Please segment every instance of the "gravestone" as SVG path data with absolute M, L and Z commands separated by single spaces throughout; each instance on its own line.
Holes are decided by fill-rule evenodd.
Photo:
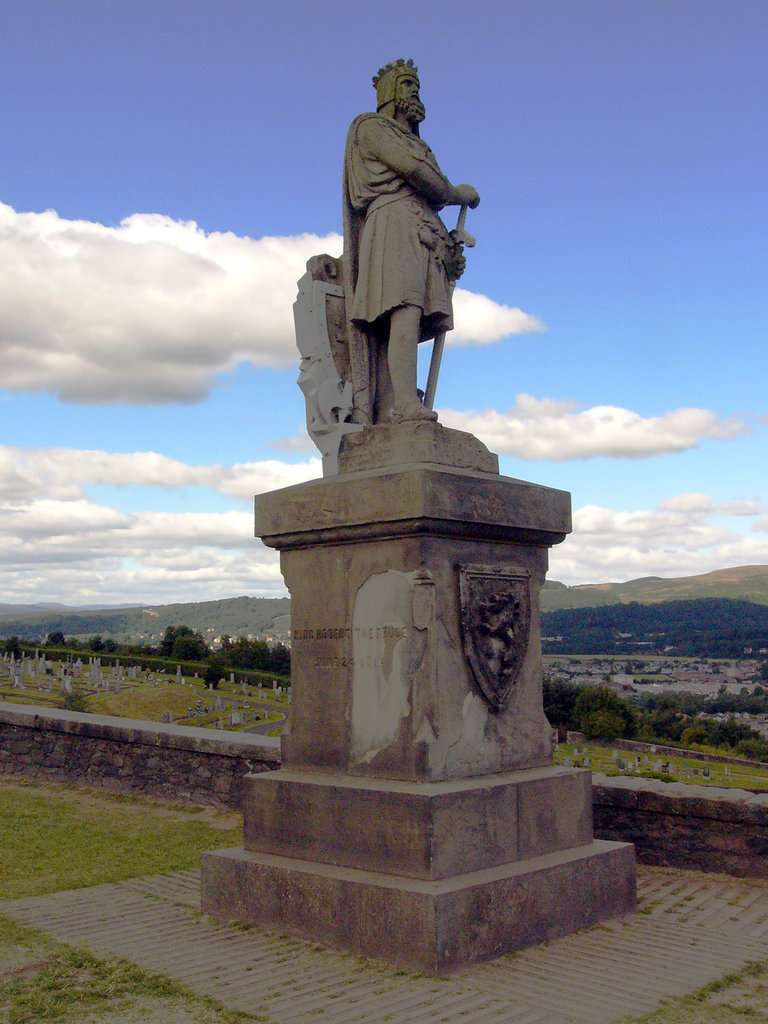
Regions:
M 590 772 L 553 765 L 552 730 L 543 712 L 539 596 L 548 565 L 548 551 L 571 531 L 569 494 L 499 475 L 498 458 L 472 435 L 443 427 L 417 396 L 415 353 L 419 339 L 433 338 L 436 353 L 450 324 L 450 282 L 464 262 L 431 204 L 475 206 L 475 189 L 451 185 L 418 135 L 418 79 L 411 61 L 383 67 L 376 79 L 379 111 L 353 121 L 345 161 L 345 254 L 337 260 L 325 255 L 310 260 L 295 311 L 309 432 L 323 453 L 324 478 L 256 497 L 256 534 L 280 554 L 281 569 L 291 597 L 291 706 L 281 740 L 282 770 L 249 775 L 243 782 L 244 846 L 203 855 L 202 910 L 217 919 L 274 928 L 434 974 L 562 936 L 635 908 L 634 850 L 630 845 L 593 839 Z M 421 260 L 434 279 L 415 316 L 378 315 L 372 293 L 401 294 L 403 266 Z M 367 176 L 367 144 L 396 155 L 388 171 Z M 431 176 L 427 193 L 413 167 Z

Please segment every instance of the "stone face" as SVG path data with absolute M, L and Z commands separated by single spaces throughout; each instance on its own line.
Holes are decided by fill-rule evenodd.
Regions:
M 460 966 L 557 938 L 635 909 L 634 854 L 630 845 L 596 841 L 585 846 L 433 882 L 234 849 L 204 854 L 202 904 L 204 912 L 221 921 L 235 920 L 252 925 L 274 926 L 278 922 L 295 933 L 364 955 L 383 958 L 404 967 L 442 975 Z
M 218 737 L 210 731 L 45 708 L 5 704 L 0 719 L 0 772 L 7 774 L 139 792 L 171 799 L 177 798 L 241 808 L 243 782 L 249 771 L 267 771 L 279 765 L 279 752 L 271 738 L 234 734 Z
M 292 712 L 282 740 L 283 764 L 427 782 L 551 764 L 551 733 L 541 706 L 541 666 L 538 594 L 547 569 L 546 541 L 562 537 L 570 527 L 568 495 L 501 477 L 418 466 L 406 469 L 347 475 L 290 488 L 257 498 L 257 526 L 267 542 L 281 548 L 281 568 L 292 597 Z M 462 643 L 460 567 L 479 564 L 526 579 L 531 609 L 530 633 L 515 684 L 505 708 L 496 711 L 481 694 L 465 657 Z
M 588 772 L 548 768 L 498 774 L 453 782 L 418 784 L 285 770 L 246 778 L 244 798 L 244 845 L 247 850 L 424 879 L 442 879 L 592 842 L 591 789 Z

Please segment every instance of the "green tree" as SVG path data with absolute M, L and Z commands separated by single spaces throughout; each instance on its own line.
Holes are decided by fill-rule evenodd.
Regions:
M 49 632 L 45 642 L 47 646 L 64 646 L 66 643 L 65 634 L 61 631 Z
M 211 684 L 214 689 L 218 687 L 220 679 L 226 675 L 227 663 L 225 656 L 221 652 L 217 652 L 211 655 L 206 666 L 204 676 L 204 680 L 207 684 Z
M 267 666 L 271 671 L 284 676 L 290 676 L 291 668 L 291 652 L 283 643 L 278 643 L 273 646 L 269 652 Z
M 710 741 L 709 731 L 704 720 L 700 719 L 685 728 L 680 737 L 684 746 L 704 745 L 708 745 Z
M 641 727 L 643 735 L 649 738 L 676 742 L 680 740 L 684 731 L 690 723 L 690 718 L 681 712 L 677 699 L 669 696 L 662 696 L 655 701 L 655 706 L 642 717 Z
M 636 731 L 635 715 L 629 705 L 610 688 L 585 686 L 581 688 L 574 706 L 574 716 L 580 731 L 589 739 L 598 739 L 608 741 L 618 738 L 627 738 L 633 736 Z
M 8 655 L 13 655 L 15 659 L 21 658 L 22 650 L 19 640 L 17 636 L 10 636 L 5 642 L 5 650 Z
M 577 725 L 574 710 L 579 693 L 579 689 L 576 685 L 559 681 L 545 681 L 543 685 L 543 696 L 544 712 L 551 726 L 558 729 L 562 733 L 568 730 L 576 729 Z
M 176 659 L 180 661 L 198 661 L 205 660 L 208 655 L 208 648 L 202 635 L 189 627 L 182 625 L 178 626 L 170 625 L 166 629 L 159 647 L 159 652 L 162 656 Z
M 208 655 L 208 648 L 202 635 L 191 630 L 186 627 L 179 627 L 172 645 L 171 656 L 175 659 L 189 661 L 198 661 L 205 660 Z
M 173 646 L 176 636 L 178 627 L 170 624 L 166 629 L 158 648 L 160 656 L 171 657 Z

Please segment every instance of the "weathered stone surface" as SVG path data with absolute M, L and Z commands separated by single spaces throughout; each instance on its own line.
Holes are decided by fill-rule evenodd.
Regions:
M 261 496 L 256 501 L 256 529 L 267 544 L 280 550 L 283 576 L 292 596 L 292 707 L 281 745 L 284 770 L 248 780 L 244 803 L 245 849 L 204 856 L 202 908 L 215 917 L 290 929 L 327 943 L 437 973 L 558 936 L 634 908 L 634 851 L 593 841 L 589 774 L 552 768 L 552 731 L 543 713 L 539 595 L 546 574 L 548 549 L 570 530 L 570 496 L 473 468 L 456 468 L 457 451 L 471 466 L 479 447 L 430 424 L 399 424 L 345 437 L 339 476 Z M 378 468 L 361 470 L 368 445 Z
M 375 77 L 378 112 L 359 115 L 351 125 L 345 146 L 343 200 L 345 284 L 355 417 L 361 423 L 437 418 L 422 403 L 417 392 L 417 343 L 435 337 L 442 349 L 445 332 L 453 327 L 451 298 L 453 283 L 464 271 L 463 243 L 474 244 L 461 221 L 450 235 L 437 212 L 446 206 L 476 207 L 481 197 L 469 184 L 453 185 L 442 173 L 431 150 L 420 138 L 419 124 L 424 118 L 416 66 L 400 59 L 384 66 Z M 426 391 L 434 395 L 434 381 L 428 381 Z
M 549 546 L 562 541 L 571 528 L 570 496 L 567 492 L 489 473 L 479 474 L 460 469 L 438 468 L 428 465 L 412 465 L 406 468 L 355 472 L 296 485 L 255 496 L 255 532 L 267 545 L 284 550 L 321 543 L 361 542 L 370 539 L 418 533 L 440 536 L 506 541 Z
M 115 791 L 136 792 L 173 799 L 240 807 L 244 777 L 249 772 L 266 771 L 279 765 L 279 751 L 276 741 L 266 737 L 229 734 L 221 736 L 205 730 L 28 706 L 4 704 L 0 710 L 0 772 L 5 775 L 79 783 Z
M 446 467 L 495 474 L 499 472 L 498 456 L 490 451 L 480 440 L 470 433 L 445 427 L 433 421 L 417 420 L 396 425 L 384 424 L 368 427 L 361 433 L 349 434 L 342 440 L 338 460 L 339 472 L 345 474 L 421 464 Z
M 594 822 L 596 835 L 608 839 L 620 838 L 635 844 L 639 861 L 647 863 L 726 873 L 746 877 L 768 877 L 768 802 L 765 797 L 744 791 L 662 783 L 644 779 L 615 779 L 596 776 L 593 791 Z
M 327 865 L 236 849 L 204 854 L 202 910 L 218 920 L 274 927 L 277 923 L 297 934 L 364 955 L 383 958 L 407 968 L 442 974 L 461 966 L 554 939 L 606 919 L 634 911 L 636 904 L 634 858 L 632 846 L 596 841 L 588 845 L 439 881 L 408 879 L 389 874 Z
M 134 792 L 240 808 L 249 772 L 279 768 L 280 754 L 275 740 L 138 722 L 126 730 L 121 719 L 110 719 L 51 709 L 0 703 L 0 774 L 11 777 L 79 783 L 122 792 Z M 596 837 L 635 843 L 641 862 L 726 873 L 746 877 L 768 877 L 768 794 L 753 794 L 747 791 L 690 786 L 661 800 L 669 786 L 653 780 L 596 776 L 592 793 Z M 653 805 L 645 802 L 642 812 L 638 811 L 639 797 L 643 791 L 655 793 Z M 230 780 L 225 795 L 213 787 L 216 779 Z M 380 785 L 375 780 L 353 779 L 354 785 Z M 157 767 L 148 771 L 148 758 L 157 753 Z M 327 829 L 338 829 L 338 819 L 328 819 Z M 392 834 L 394 848 L 402 845 L 401 836 Z M 455 784 L 474 786 L 478 779 Z M 507 828 L 499 824 L 500 838 Z
M 592 842 L 591 791 L 588 771 L 547 768 L 448 782 L 418 784 L 285 770 L 246 778 L 244 809 L 244 845 L 246 850 L 425 879 L 442 879 Z
M 568 494 L 496 476 L 412 465 L 409 469 L 345 475 L 258 497 L 256 527 L 268 543 L 281 549 L 281 568 L 292 597 L 292 711 L 282 742 L 283 765 L 428 781 L 550 765 L 552 736 L 541 705 L 541 663 L 538 594 L 547 569 L 547 547 L 571 528 Z M 502 710 L 493 709 L 478 689 L 463 652 L 459 572 L 461 565 L 480 565 L 518 573 L 528 584 L 532 614 L 527 645 L 511 698 Z

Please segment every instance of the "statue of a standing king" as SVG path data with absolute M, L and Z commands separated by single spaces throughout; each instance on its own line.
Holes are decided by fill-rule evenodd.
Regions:
M 417 344 L 452 329 L 452 283 L 463 273 L 465 263 L 462 248 L 437 215 L 447 205 L 477 206 L 481 198 L 470 184 L 453 185 L 441 171 L 429 146 L 420 138 L 419 126 L 426 116 L 420 97 L 418 71 L 413 62 L 400 59 L 384 66 L 373 79 L 377 97 L 377 112 L 360 114 L 350 126 L 344 160 L 344 284 L 350 332 L 350 362 L 354 399 L 354 420 L 364 424 L 437 418 L 434 412 L 424 406 L 416 386 Z

